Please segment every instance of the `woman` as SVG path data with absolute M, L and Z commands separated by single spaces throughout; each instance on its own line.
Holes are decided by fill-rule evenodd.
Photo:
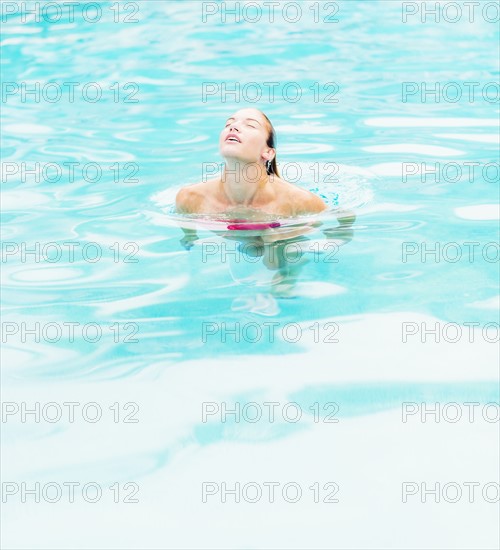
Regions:
M 181 188 L 176 197 L 176 208 L 178 212 L 188 214 L 203 214 L 211 216 L 220 216 L 235 223 L 227 229 L 240 229 L 239 222 L 250 220 L 254 222 L 318 213 L 328 209 L 327 205 L 315 194 L 291 184 L 280 178 L 276 162 L 275 131 L 267 116 L 258 109 L 246 108 L 236 112 L 228 119 L 219 139 L 220 152 L 225 160 L 223 175 L 208 181 Z M 303 235 L 315 229 L 316 223 L 307 223 L 300 227 L 282 228 L 277 232 L 264 230 L 260 235 L 244 236 L 245 231 L 223 231 L 221 237 L 238 240 L 246 252 L 253 256 L 262 256 L 264 265 L 269 269 L 278 271 L 271 282 L 275 296 L 290 297 L 292 289 L 306 260 L 301 261 L 302 251 L 295 252 L 292 264 L 287 260 L 286 247 L 300 239 L 304 239 Z M 197 239 L 196 231 L 183 229 L 185 236 L 180 242 L 188 251 Z M 274 223 L 245 223 L 241 229 L 270 229 L 274 227 Z
M 275 131 L 267 116 L 258 109 L 246 108 L 236 112 L 228 119 L 219 139 L 220 152 L 225 161 L 223 176 L 182 188 L 178 193 L 176 199 L 176 208 L 179 213 L 213 215 L 228 214 L 232 217 L 258 219 L 259 214 L 281 217 L 286 217 L 316 213 L 327 209 L 327 205 L 316 195 L 287 182 L 279 177 L 276 160 L 275 139 Z

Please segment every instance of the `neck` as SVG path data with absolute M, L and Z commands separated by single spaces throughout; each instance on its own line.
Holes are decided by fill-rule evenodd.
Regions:
M 244 163 L 238 160 L 232 159 L 227 159 L 221 181 L 221 186 L 224 193 L 231 205 L 251 206 L 269 183 L 269 176 L 261 163 Z

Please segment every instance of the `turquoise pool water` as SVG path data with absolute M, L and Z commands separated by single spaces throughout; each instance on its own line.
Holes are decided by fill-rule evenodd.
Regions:
M 166 1 L 100 3 L 70 11 L 43 2 L 5 3 L 2 7 L 2 425 L 2 545 L 6 548 L 142 549 L 247 548 L 383 549 L 388 548 L 497 548 L 498 544 L 498 381 L 498 201 L 499 131 L 498 2 L 484 2 L 471 13 L 464 3 L 438 2 L 439 22 L 417 2 L 376 1 L 282 2 L 270 24 L 270 3 Z M 199 227 L 196 239 L 186 239 L 170 210 L 175 189 L 213 173 L 221 163 L 217 143 L 222 124 L 234 110 L 251 105 L 262 109 L 277 127 L 279 164 L 293 182 L 325 195 L 333 209 L 322 224 L 266 250 L 282 256 L 279 270 L 266 267 L 263 247 Z M 421 501 L 421 483 L 459 484 L 463 498 Z M 277 498 L 252 500 L 255 492 L 222 499 L 224 484 L 233 489 L 252 482 L 249 492 L 277 483 Z M 88 482 L 102 487 L 102 495 L 93 503 L 79 489 Z M 286 482 L 302 489 L 301 499 L 281 496 Z M 479 484 L 472 503 L 464 491 L 467 481 Z M 437 405 L 439 423 L 420 412 Z M 70 503 L 65 483 L 80 483 Z M 39 488 L 41 503 L 23 490 Z M 236 412 L 220 417 L 226 406 Z

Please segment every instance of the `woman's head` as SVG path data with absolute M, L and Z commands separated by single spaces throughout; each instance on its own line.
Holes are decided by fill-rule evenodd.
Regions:
M 268 117 L 260 110 L 253 108 L 246 108 L 237 111 L 228 118 L 224 128 L 221 133 L 219 142 L 221 155 L 227 159 L 232 159 L 246 163 L 257 163 L 263 166 L 267 173 L 279 176 L 276 160 L 276 137 L 274 129 Z

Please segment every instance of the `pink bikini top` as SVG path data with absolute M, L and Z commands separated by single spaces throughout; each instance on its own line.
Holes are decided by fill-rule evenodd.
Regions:
M 282 225 L 278 222 L 248 222 L 244 220 L 239 220 L 228 220 L 227 230 L 261 230 L 280 227 Z

